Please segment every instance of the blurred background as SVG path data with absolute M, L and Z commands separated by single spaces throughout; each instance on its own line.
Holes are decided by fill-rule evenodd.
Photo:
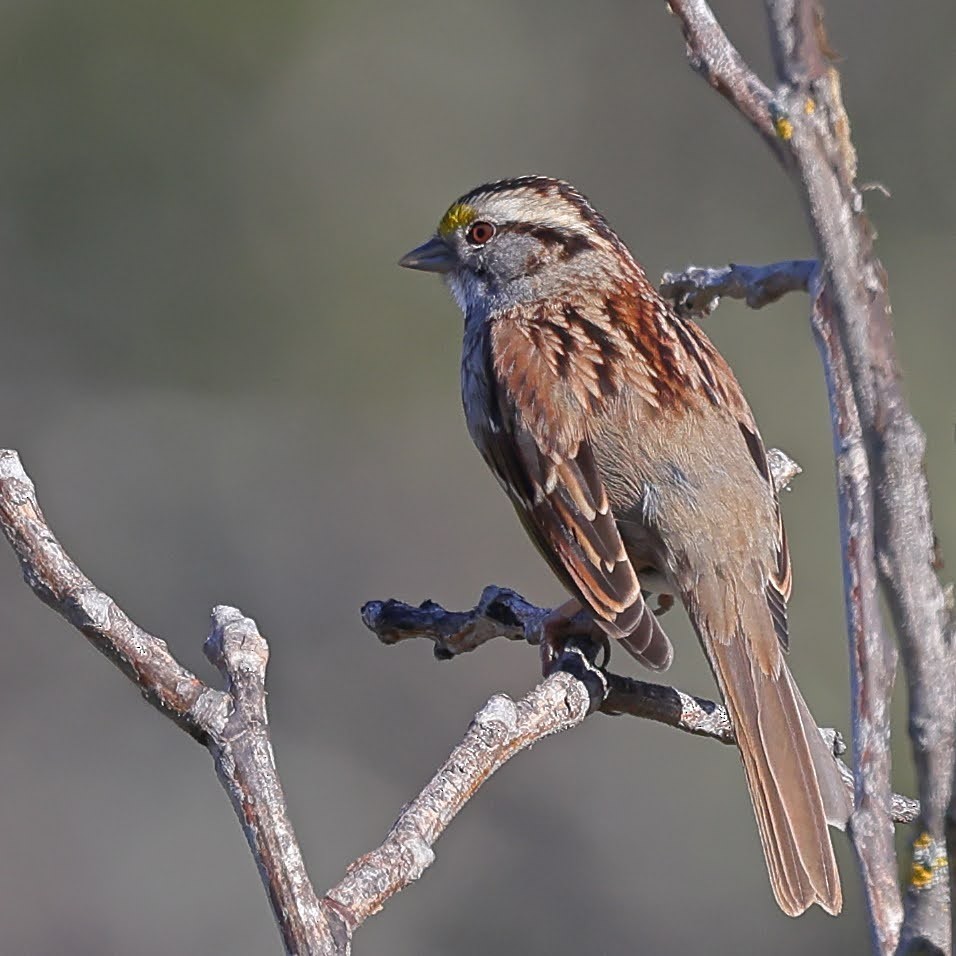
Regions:
M 465 435 L 458 396 L 460 316 L 439 281 L 396 269 L 397 257 L 427 236 L 450 201 L 480 181 L 532 171 L 570 178 L 603 210 L 653 275 L 691 263 L 760 262 L 812 254 L 795 193 L 756 136 L 686 65 L 678 26 L 662 2 L 453 0 L 253 3 L 4 0 L 0 5 L 0 445 L 19 449 L 55 531 L 86 572 L 143 626 L 166 638 L 181 661 L 211 678 L 200 651 L 212 604 L 233 603 L 255 617 L 271 642 L 270 703 L 274 742 L 298 833 L 318 891 L 336 883 L 349 861 L 379 843 L 403 803 L 420 789 L 491 693 L 521 694 L 539 678 L 536 651 L 509 643 L 439 664 L 424 641 L 385 649 L 360 624 L 361 603 L 390 596 L 470 608 L 486 583 L 509 584 L 540 604 L 563 599 Z M 667 951 L 843 953 L 867 946 L 856 869 L 841 837 L 846 914 L 787 920 L 773 903 L 738 762 L 731 750 L 641 721 L 598 717 L 516 759 L 483 789 L 438 845 L 436 865 L 357 934 L 355 953 L 392 956 Z M 281 948 L 258 876 L 206 753 L 147 706 L 125 680 L 24 587 L 6 547 L 0 549 L 0 766 L 0 952 L 7 954 L 269 953 Z M 952 487 L 956 333 L 948 280 L 956 256 L 953 116 L 956 6 L 844 0 L 827 10 L 864 180 L 883 182 L 893 195 L 866 194 L 889 275 L 908 392 L 929 439 L 928 465 L 943 548 L 956 549 Z M 847 674 L 830 434 L 822 375 L 808 328 L 805 298 L 794 296 L 759 314 L 729 302 L 706 325 L 742 380 L 768 443 L 784 447 L 805 469 L 784 502 L 795 566 L 791 663 L 820 722 L 848 728 Z M 770 77 L 761 4 L 723 2 L 716 9 L 744 54 Z M 679 652 L 670 678 L 684 689 L 711 696 L 714 687 L 680 611 L 666 620 Z M 901 698 L 896 744 L 898 789 L 913 792 Z

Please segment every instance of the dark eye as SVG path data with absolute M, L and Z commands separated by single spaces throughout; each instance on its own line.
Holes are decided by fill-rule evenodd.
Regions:
M 485 221 L 476 221 L 470 227 L 466 235 L 467 241 L 474 245 L 482 245 L 488 242 L 494 236 L 496 231 L 495 227 L 492 223 Z

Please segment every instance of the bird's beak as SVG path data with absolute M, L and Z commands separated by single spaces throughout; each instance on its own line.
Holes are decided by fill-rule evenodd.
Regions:
M 400 259 L 398 264 L 403 267 L 423 271 L 439 273 L 449 273 L 455 266 L 455 257 L 453 251 L 443 239 L 436 235 L 423 244 L 407 253 Z

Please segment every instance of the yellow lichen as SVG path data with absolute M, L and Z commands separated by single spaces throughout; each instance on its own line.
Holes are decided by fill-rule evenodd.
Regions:
M 813 99 L 808 97 L 805 103 L 804 108 L 804 113 L 809 116 L 815 112 L 816 105 Z
M 948 867 L 948 859 L 944 850 L 936 843 L 928 832 L 924 831 L 913 841 L 913 861 L 910 873 L 910 885 L 915 888 L 922 889 L 934 884 Z
M 473 207 L 460 203 L 456 203 L 449 208 L 439 223 L 438 232 L 441 236 L 447 236 L 459 229 L 470 224 L 475 219 L 477 214 Z
M 774 128 L 778 136 L 784 141 L 788 141 L 792 138 L 793 132 L 793 123 L 785 116 L 781 115 L 774 119 Z
M 913 887 L 920 888 L 924 888 L 930 885 L 933 880 L 933 869 L 914 862 L 911 869 L 910 879 L 910 883 Z

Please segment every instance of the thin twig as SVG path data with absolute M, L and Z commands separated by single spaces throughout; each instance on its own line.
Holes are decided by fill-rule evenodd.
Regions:
M 516 591 L 491 585 L 484 589 L 477 605 L 469 612 L 450 612 L 432 601 L 426 601 L 415 607 L 393 600 L 367 602 L 361 609 L 362 622 L 378 636 L 382 643 L 390 645 L 409 639 L 427 638 L 434 641 L 434 656 L 442 661 L 475 649 L 491 639 L 502 638 L 539 644 L 541 627 L 548 612 L 527 602 Z
M 708 316 L 717 306 L 721 297 L 743 299 L 750 308 L 758 309 L 777 301 L 785 294 L 795 291 L 806 291 L 816 268 L 816 260 L 792 260 L 764 266 L 732 264 L 722 268 L 689 267 L 681 272 L 666 272 L 662 278 L 660 288 L 661 294 L 672 300 L 680 315 Z
M 873 527 L 873 491 L 857 408 L 849 382 L 845 354 L 833 327 L 830 301 L 825 288 L 817 283 L 812 296 L 812 329 L 824 366 L 832 423 L 840 521 L 845 601 L 849 646 L 855 804 L 849 832 L 860 869 L 875 949 L 888 954 L 895 950 L 903 914 L 890 803 L 892 799 L 890 736 L 890 706 L 897 662 L 896 648 L 884 630 L 879 600 Z
M 687 48 L 688 60 L 693 69 L 746 116 L 763 137 L 766 143 L 778 158 L 783 158 L 783 151 L 776 135 L 770 113 L 771 92 L 747 66 L 706 3 L 695 0 L 669 0 L 669 8 L 680 20 Z

